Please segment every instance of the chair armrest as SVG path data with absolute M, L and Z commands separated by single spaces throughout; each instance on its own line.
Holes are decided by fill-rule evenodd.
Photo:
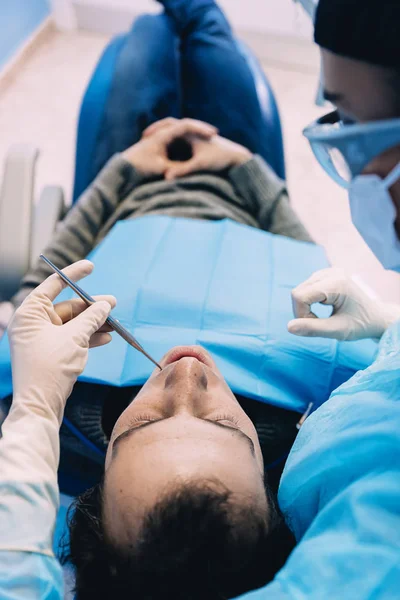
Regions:
M 6 159 L 2 187 L 0 193 L 0 300 L 8 300 L 18 289 L 20 281 L 28 269 L 30 264 L 32 217 L 35 167 L 38 152 L 37 148 L 27 145 L 14 145 L 10 150 Z
M 64 217 L 65 213 L 64 193 L 61 187 L 57 186 L 46 186 L 42 192 L 38 203 L 35 208 L 34 215 L 32 233 L 31 258 L 31 264 L 33 265 L 42 251 L 51 239 L 55 231 L 58 222 Z

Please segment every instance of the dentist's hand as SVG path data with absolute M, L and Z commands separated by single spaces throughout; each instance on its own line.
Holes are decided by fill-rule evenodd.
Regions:
M 296 319 L 289 322 L 288 327 L 289 332 L 298 336 L 331 338 L 339 340 L 351 341 L 366 338 L 380 338 L 390 325 L 400 319 L 400 306 L 387 304 L 372 298 L 358 285 L 341 270 L 332 268 L 319 271 L 292 291 L 293 309 Z M 333 310 L 331 317 L 319 320 L 310 308 L 314 302 L 332 306 Z
M 66 400 L 70 394 L 78 376 L 82 373 L 87 361 L 89 347 L 100 346 L 110 341 L 111 337 L 104 326 L 105 321 L 116 302 L 112 296 L 105 296 L 89 308 L 81 300 L 71 300 L 53 306 L 53 301 L 66 285 L 55 273 L 34 290 L 16 311 L 9 326 L 9 333 L 12 361 L 14 402 L 20 400 L 29 404 L 34 411 L 52 410 L 61 421 Z M 67 267 L 64 271 L 72 280 L 76 281 L 90 274 L 93 269 L 93 264 L 85 260 Z

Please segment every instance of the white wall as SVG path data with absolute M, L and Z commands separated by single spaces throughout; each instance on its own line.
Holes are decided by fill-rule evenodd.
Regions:
M 218 0 L 235 28 L 244 31 L 253 31 L 265 33 L 274 33 L 311 38 L 311 24 L 309 20 L 303 13 L 302 9 L 292 0 Z M 132 15 L 144 12 L 156 12 L 160 11 L 160 5 L 154 0 L 53 0 L 53 3 L 70 1 L 76 7 L 78 16 L 78 23 L 85 28 L 91 28 L 112 33 L 128 15 Z M 97 8 L 96 14 L 92 8 Z
M 299 5 L 295 4 L 294 0 L 220 0 L 219 3 L 235 27 L 244 30 L 263 32 L 281 33 L 286 35 L 305 36 L 311 35 L 311 23 L 305 15 Z

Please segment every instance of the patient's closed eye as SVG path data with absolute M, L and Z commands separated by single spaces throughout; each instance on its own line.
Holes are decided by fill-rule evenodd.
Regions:
M 252 454 L 255 455 L 255 448 L 252 440 L 242 429 L 237 418 L 230 415 L 220 415 L 213 418 L 201 419 L 202 421 L 210 424 L 215 427 L 218 427 L 226 430 L 228 429 L 234 432 L 239 437 L 246 441 Z M 165 418 L 154 418 L 154 416 L 146 415 L 139 415 L 130 420 L 130 426 L 114 440 L 112 445 L 113 453 L 117 446 L 122 440 L 127 439 L 130 435 L 134 434 L 137 430 L 146 428 L 151 426 L 158 422 L 169 419 L 169 417 Z
M 230 424 L 230 426 L 234 426 L 238 427 L 240 422 L 238 418 L 233 416 L 224 414 L 225 415 L 220 415 L 216 416 L 211 419 L 207 419 L 213 422 L 215 422 L 223 424 L 223 422 L 226 422 Z
M 143 414 L 143 415 L 134 416 L 129 419 L 128 423 L 128 427 L 130 428 L 134 428 L 135 426 L 139 427 L 146 424 L 155 422 L 163 420 L 163 418 L 159 417 L 155 417 L 151 415 L 147 414 Z
M 133 416 L 128 422 L 128 429 L 139 428 L 150 423 L 154 423 L 165 419 L 161 417 L 155 417 L 149 414 L 144 414 Z M 209 419 L 203 419 L 205 420 L 222 424 L 225 422 L 226 423 L 233 427 L 237 427 L 239 424 L 239 420 L 235 417 L 230 415 L 222 414 Z

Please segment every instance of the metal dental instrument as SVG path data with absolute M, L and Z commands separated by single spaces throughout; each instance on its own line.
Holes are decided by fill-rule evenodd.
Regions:
M 130 332 L 120 324 L 120 322 L 111 316 L 106 319 L 106 323 L 126 341 L 130 345 L 140 352 L 145 356 L 162 371 L 162 368 L 143 348 Z M 40 254 L 40 258 L 48 264 L 61 278 L 89 307 L 96 302 L 93 298 L 89 295 L 79 286 L 70 279 L 47 258 L 42 254 Z

